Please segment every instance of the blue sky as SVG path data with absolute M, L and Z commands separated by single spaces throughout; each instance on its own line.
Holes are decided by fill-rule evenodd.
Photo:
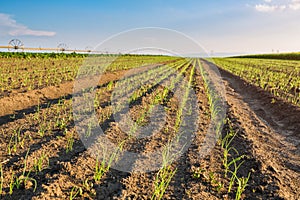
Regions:
M 24 1 L 12 0 L 8 1 L 0 1 L 0 45 L 6 45 L 10 39 L 15 38 L 21 39 L 26 47 L 56 47 L 60 43 L 66 43 L 71 49 L 84 49 L 88 46 L 94 47 L 102 41 L 114 34 L 134 28 L 149 27 L 161 27 L 179 31 L 191 37 L 203 46 L 208 52 L 223 53 L 253 53 L 278 51 L 300 51 L 300 0 L 217 0 L 213 1 L 191 0 L 142 0 L 112 1 L 56 0 L 49 1 L 28 0 Z

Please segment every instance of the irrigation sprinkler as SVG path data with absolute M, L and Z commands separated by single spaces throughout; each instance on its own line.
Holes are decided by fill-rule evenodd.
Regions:
M 38 47 L 24 47 L 24 45 L 22 41 L 18 39 L 13 39 L 9 41 L 8 45 L 0 45 L 0 49 L 8 49 L 8 51 L 12 52 L 25 51 L 23 50 L 30 51 L 49 51 L 61 53 L 68 52 L 88 53 L 105 54 L 105 52 L 101 51 L 97 51 L 93 50 L 93 47 L 88 46 L 83 50 L 73 49 L 69 49 L 69 47 L 64 43 L 60 43 L 56 48 Z M 106 54 L 109 54 L 108 50 L 107 52 L 106 50 Z
M 18 39 L 13 39 L 9 41 L 8 46 L 8 51 L 18 51 L 19 49 L 24 50 L 24 45 L 22 41 Z
M 68 47 L 65 43 L 61 43 L 57 46 L 58 50 L 58 51 L 63 52 L 67 50 L 68 48 Z
M 86 52 L 90 53 L 91 52 L 93 48 L 90 46 L 88 46 L 85 48 Z

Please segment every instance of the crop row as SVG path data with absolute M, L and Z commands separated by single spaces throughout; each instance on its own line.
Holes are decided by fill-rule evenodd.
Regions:
M 296 61 L 288 61 L 260 59 L 228 58 L 219 58 L 214 60 L 215 63 L 222 68 L 242 78 L 248 82 L 257 86 L 258 86 L 274 95 L 294 104 L 300 106 L 300 82 L 299 78 L 300 70 L 300 62 Z
M 39 183 L 39 175 L 44 171 L 50 168 L 52 157 L 45 151 L 40 151 L 36 155 L 33 149 L 34 143 L 44 143 L 44 148 L 51 148 L 52 142 L 52 137 L 54 140 L 62 140 L 65 146 L 64 147 L 66 154 L 73 151 L 73 146 L 76 139 L 76 133 L 74 132 L 72 115 L 71 100 L 59 100 L 58 104 L 51 106 L 50 104 L 45 108 L 43 109 L 38 106 L 35 113 L 24 116 L 26 123 L 15 127 L 13 129 L 4 127 L 2 136 L 5 136 L 7 142 L 4 149 L 3 155 L 9 159 L 1 161 L 3 165 L 1 167 L 1 175 L 6 178 L 1 183 L 4 193 L 14 194 L 14 190 L 26 187 L 31 182 L 33 186 L 32 189 L 35 190 Z M 5 163 L 11 163 L 12 156 L 24 155 L 25 152 L 26 154 L 24 161 L 23 168 L 20 170 L 7 171 L 8 167 Z M 99 180 L 100 167 L 95 167 L 95 180 Z M 58 149 L 51 153 L 55 155 L 55 151 L 60 151 Z M 109 91 L 109 86 L 104 89 Z M 108 113 L 102 112 L 100 113 L 104 115 Z M 71 196 L 75 194 L 71 192 Z M 97 166 L 101 164 L 98 162 Z M 17 164 L 22 164 L 18 162 Z
M 148 197 L 154 199 L 162 199 L 177 171 L 177 166 L 173 162 L 183 149 L 181 147 L 192 140 L 186 132 L 190 129 L 189 125 L 195 123 L 198 118 L 192 118 L 197 114 L 198 104 L 194 102 L 192 90 L 195 85 L 195 74 L 200 64 L 199 60 L 180 59 L 175 62 L 155 65 L 144 70 L 130 73 L 125 77 L 117 81 L 111 81 L 96 87 L 84 88 L 77 93 L 72 99 L 63 98 L 54 103 L 36 107 L 36 112 L 26 115 L 21 119 L 14 119 L 8 124 L 2 125 L 1 139 L 3 139 L 1 154 L 0 177 L 0 193 L 10 196 L 25 188 L 33 193 L 42 188 L 41 183 L 49 174 L 49 170 L 56 169 L 57 161 L 68 162 L 79 153 L 85 150 L 78 148 L 79 138 L 83 141 L 93 141 L 89 149 L 98 149 L 101 153 L 96 155 L 97 159 L 93 162 L 93 166 L 89 166 L 93 171 L 79 181 L 72 177 L 75 185 L 68 192 L 69 200 L 80 196 L 94 199 L 97 195 L 95 191 L 97 185 L 103 184 L 105 175 L 111 171 L 112 165 L 117 164 L 122 158 L 124 150 L 128 150 L 132 141 L 137 141 L 144 127 L 151 124 L 151 115 L 157 113 L 157 105 L 163 106 L 169 120 L 160 126 L 159 132 L 153 135 L 147 135 L 145 149 L 149 148 L 153 150 L 152 142 L 161 148 L 161 155 L 157 158 L 161 159 L 161 167 L 155 173 L 153 177 L 153 187 Z M 237 171 L 240 166 L 239 162 L 244 156 L 230 159 L 224 154 L 224 166 L 226 170 L 225 175 L 229 174 L 230 183 L 229 192 L 236 188 L 236 196 L 239 200 L 249 178 L 237 177 Z M 212 93 L 209 81 L 206 81 L 206 87 L 211 107 L 212 116 L 216 117 L 219 111 L 217 94 Z M 129 105 L 127 113 L 135 110 L 134 116 L 125 119 L 123 126 L 123 134 L 114 126 L 115 121 L 110 119 L 115 117 L 122 119 L 126 113 L 127 105 Z M 99 124 L 107 138 L 111 139 L 116 148 L 111 148 L 101 145 L 101 135 L 93 132 Z M 236 151 L 229 146 L 234 136 L 231 132 L 229 136 L 219 139 L 225 152 Z M 96 124 L 90 117 L 84 117 L 92 114 L 95 109 L 97 116 Z M 75 129 L 74 125 L 80 123 L 82 129 Z M 202 68 L 202 74 L 204 78 L 208 76 Z M 140 166 L 140 163 L 133 163 L 132 167 Z M 220 131 L 220 124 L 216 131 Z M 75 169 L 80 166 L 74 165 Z M 115 140 L 113 136 L 119 137 Z
M 210 63 L 204 63 L 198 60 L 198 64 L 202 76 L 210 107 L 211 117 L 211 125 L 213 125 L 207 133 L 209 135 L 211 130 L 215 136 L 216 140 L 212 140 L 221 146 L 221 150 L 223 154 L 221 158 L 224 170 L 223 174 L 224 176 L 224 181 L 216 181 L 212 172 L 209 179 L 212 185 L 214 185 L 217 191 L 219 191 L 226 188 L 228 193 L 235 189 L 235 199 L 238 200 L 242 198 L 242 193 L 244 192 L 251 175 L 249 171 L 246 177 L 237 175 L 239 170 L 245 161 L 245 155 L 240 155 L 236 148 L 232 146 L 232 142 L 237 135 L 237 131 L 233 129 L 231 125 L 232 123 L 229 118 L 225 118 L 226 116 L 226 108 L 222 91 L 219 84 L 215 79 L 218 78 L 215 69 L 210 67 Z M 199 178 L 205 170 L 201 169 L 194 172 L 194 176 Z M 223 128 L 225 122 L 228 127 L 227 130 Z
M 102 69 L 104 65 L 106 68 L 104 72 L 128 69 L 141 66 L 175 59 L 172 57 L 156 56 L 144 58 L 143 56 L 122 56 L 118 57 L 97 57 L 82 59 L 84 58 L 46 58 L 23 59 L 13 58 L 0 59 L 0 86 L 1 90 L 0 93 L 8 92 L 8 93 L 14 90 L 22 91 L 26 91 L 54 85 L 58 85 L 66 81 L 71 81 L 75 79 L 78 71 L 81 66 L 88 68 L 88 62 L 94 59 L 95 69 Z

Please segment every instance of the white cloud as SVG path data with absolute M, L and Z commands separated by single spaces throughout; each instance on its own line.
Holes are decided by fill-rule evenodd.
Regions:
M 276 6 L 272 5 L 262 4 L 257 4 L 259 5 L 255 5 L 255 9 L 260 12 L 272 12 L 276 10 Z
M 255 10 L 261 12 L 272 12 L 276 11 L 293 10 L 300 10 L 300 0 L 286 0 L 285 3 L 272 3 L 275 1 L 271 0 L 263 0 L 264 3 L 258 4 L 254 6 Z
M 19 36 L 23 35 L 40 36 L 53 36 L 57 33 L 54 32 L 37 30 L 33 30 L 24 25 L 18 23 L 10 15 L 2 13 L 0 13 L 0 34 L 4 35 Z
M 289 8 L 293 10 L 299 10 L 300 8 L 300 0 L 291 0 L 293 1 L 289 4 Z

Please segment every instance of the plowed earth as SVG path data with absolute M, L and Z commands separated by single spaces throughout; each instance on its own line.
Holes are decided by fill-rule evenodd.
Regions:
M 131 173 L 119 171 L 111 168 L 99 181 L 94 181 L 94 173 L 96 160 L 84 146 L 76 132 L 72 118 L 72 102 L 73 82 L 67 82 L 60 85 L 22 93 L 13 93 L 0 99 L 0 161 L 3 173 L 3 191 L 0 199 L 68 199 L 78 188 L 82 188 L 82 192 L 75 197 L 79 199 L 151 199 L 154 189 L 154 183 L 157 171 L 142 173 Z M 295 200 L 300 199 L 300 109 L 279 99 L 274 102 L 274 98 L 266 92 L 246 83 L 238 77 L 220 69 L 226 91 L 227 117 L 231 121 L 223 127 L 223 135 L 227 132 L 230 126 L 238 133 L 231 145 L 238 150 L 239 154 L 244 154 L 246 159 L 239 172 L 241 176 L 247 176 L 251 172 L 250 180 L 241 198 L 248 199 L 282 199 Z M 234 199 L 235 191 L 227 192 L 229 179 L 224 177 L 224 168 L 222 164 L 223 151 L 218 143 L 208 155 L 199 159 L 198 152 L 205 137 L 210 121 L 210 113 L 206 90 L 200 72 L 196 71 L 194 76 L 193 87 L 197 96 L 199 114 L 198 127 L 193 142 L 186 152 L 177 160 L 172 163 L 171 169 L 177 170 L 162 199 Z M 113 89 L 107 89 L 108 83 L 122 78 L 126 71 L 118 71 L 104 74 L 99 83 L 98 89 L 101 94 L 99 112 L 104 118 L 100 120 L 100 125 L 110 139 L 115 142 L 122 140 L 123 134 L 110 115 L 111 111 L 110 99 Z M 162 131 L 150 139 L 134 140 L 129 141 L 124 148 L 134 151 L 150 152 L 158 146 L 163 145 L 169 133 Z M 158 86 L 150 90 L 131 105 L 130 110 L 133 119 L 139 115 L 139 110 L 149 102 L 155 92 L 163 89 Z M 15 187 L 10 195 L 10 183 L 13 177 L 22 177 L 25 160 L 27 174 L 38 182 L 34 191 L 34 181 L 29 180 L 18 188 Z M 177 106 L 170 96 L 170 101 L 164 104 L 168 109 L 167 121 L 164 126 L 164 130 L 174 127 Z M 44 155 L 48 158 L 43 161 L 41 170 L 32 170 L 35 162 Z M 17 134 L 21 138 L 15 150 L 12 148 Z M 73 148 L 68 150 L 69 138 L 73 138 Z M 201 61 L 203 65 L 213 65 L 205 61 Z M 215 182 L 222 183 L 222 187 L 218 188 Z M 199 176 L 194 175 L 201 171 Z

